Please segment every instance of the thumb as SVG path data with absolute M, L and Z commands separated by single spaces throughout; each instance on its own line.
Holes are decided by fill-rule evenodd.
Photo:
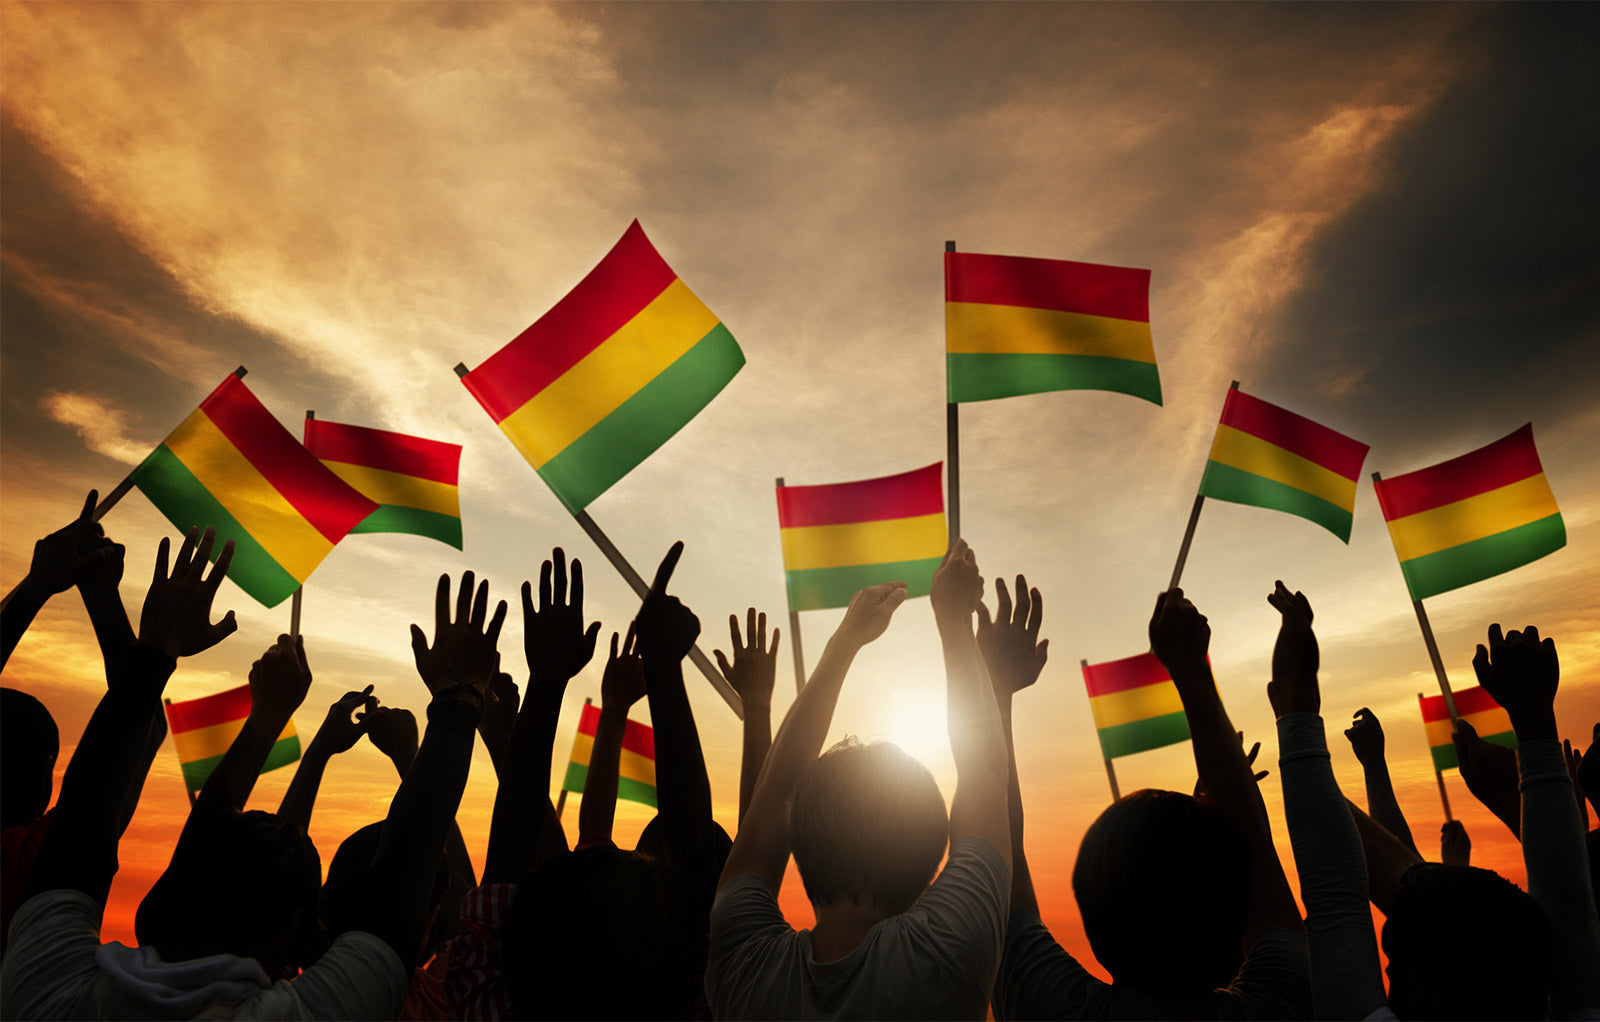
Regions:
M 412 649 L 416 660 L 420 664 L 428 654 L 429 650 L 425 635 L 420 627 L 413 623 L 410 627 Z
M 979 631 L 985 631 L 992 627 L 992 618 L 985 604 L 980 601 L 977 606 L 978 625 Z
M 720 670 L 727 679 L 731 682 L 733 673 L 731 666 L 723 653 L 720 649 L 714 649 L 713 654 Z
M 230 610 L 213 628 L 216 641 L 220 641 L 235 632 L 238 627 L 234 611 Z

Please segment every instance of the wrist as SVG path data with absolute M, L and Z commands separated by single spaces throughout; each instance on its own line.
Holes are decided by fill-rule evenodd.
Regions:
M 1511 718 L 1514 731 L 1519 742 L 1540 739 L 1558 739 L 1558 731 L 1552 706 L 1542 706 L 1535 709 L 1526 709 L 1507 713 Z

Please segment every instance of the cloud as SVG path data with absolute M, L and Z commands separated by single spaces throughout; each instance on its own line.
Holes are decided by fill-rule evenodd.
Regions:
M 139 464 L 156 444 L 129 439 L 126 417 L 121 409 L 89 395 L 59 392 L 51 390 L 40 399 L 40 406 L 51 418 L 74 429 L 92 450 L 128 465 Z

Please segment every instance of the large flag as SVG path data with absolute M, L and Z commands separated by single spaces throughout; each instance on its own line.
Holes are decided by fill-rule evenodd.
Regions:
M 1229 390 L 1200 486 L 1199 494 L 1227 501 L 1278 510 L 1303 517 L 1322 526 L 1349 543 L 1356 486 L 1368 446 L 1316 422 L 1235 389 Z
M 462 379 L 464 384 L 573 514 L 579 512 L 674 435 L 732 379 L 746 360 L 731 334 L 661 258 L 636 220 L 602 261 L 551 310 Z
M 1484 740 L 1515 749 L 1518 743 L 1508 714 L 1480 686 L 1453 692 L 1458 713 Z M 1444 695 L 1419 696 L 1421 712 L 1435 769 L 1439 771 L 1459 767 L 1453 739 L 1453 727 Z
M 653 728 L 630 719 L 626 724 L 619 763 L 617 798 L 657 806 Z M 583 707 L 568 766 L 562 785 L 562 790 L 583 793 L 601 710 L 587 702 Z
M 1175 685 L 1158 659 L 1150 652 L 1100 664 L 1085 664 L 1082 668 L 1092 713 L 1105 760 L 1189 740 L 1190 734 L 1181 699 Z
M 188 791 L 199 792 L 241 730 L 253 704 L 247 685 L 209 696 L 182 702 L 169 702 L 166 707 L 170 731 L 180 760 Z M 293 763 L 301 757 L 301 747 L 292 718 L 271 749 L 262 769 L 262 773 Z
M 358 493 L 309 453 L 264 407 L 237 376 L 230 374 L 173 433 L 134 470 L 130 479 L 180 531 L 212 525 L 218 534 L 212 557 L 219 554 L 226 539 L 236 544 L 228 577 L 264 606 L 274 606 L 297 590 L 336 543 L 376 509 L 377 504 Z
M 1161 393 L 1149 321 L 1149 270 L 1047 259 L 949 252 L 945 253 L 948 402 L 959 403 L 1059 390 L 1088 389 L 1121 392 L 1161 404 Z
M 461 446 L 388 431 L 309 418 L 305 420 L 304 445 L 319 460 L 348 484 L 379 505 L 377 509 L 350 531 L 357 533 L 408 533 L 429 537 L 462 550 L 463 543 L 458 481 Z
M 1565 526 L 1537 453 L 1530 422 L 1504 438 L 1462 456 L 1420 470 L 1377 481 L 1374 487 L 1412 598 L 1416 601 L 1509 571 L 1565 546 Z
M 789 605 L 794 611 L 847 606 L 858 589 L 890 581 L 906 581 L 908 596 L 928 595 L 932 576 L 949 545 L 942 488 L 942 462 L 897 475 L 835 484 L 777 487 L 778 512 Z

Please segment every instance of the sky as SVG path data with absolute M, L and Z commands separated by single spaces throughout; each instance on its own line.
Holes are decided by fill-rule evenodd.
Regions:
M 689 425 L 588 509 L 645 576 L 675 538 L 687 542 L 673 589 L 702 618 L 701 649 L 728 648 L 724 619 L 754 604 L 785 632 L 775 716 L 794 693 L 773 484 L 833 482 L 901 472 L 945 458 L 941 256 L 947 239 L 966 250 L 1151 268 L 1151 320 L 1165 403 L 1089 391 L 1033 395 L 961 408 L 961 523 L 987 577 L 1024 573 L 1044 594 L 1051 659 L 1038 685 L 1018 697 L 1017 745 L 1031 860 L 1046 919 L 1067 947 L 1089 962 L 1068 883 L 1078 838 L 1110 798 L 1077 665 L 1143 652 L 1150 606 L 1169 577 L 1228 382 L 1372 445 L 1365 469 L 1393 476 L 1463 453 L 1530 422 L 1569 534 L 1566 548 L 1521 569 L 1427 601 L 1452 685 L 1471 685 L 1470 657 L 1488 622 L 1537 623 L 1562 651 L 1558 722 L 1581 745 L 1600 716 L 1600 227 L 1599 12 L 1583 5 L 31 4 L 5 2 L 0 19 L 0 586 L 24 576 L 33 540 L 71 519 L 89 488 L 109 491 L 238 364 L 255 394 L 297 436 L 304 414 L 462 443 L 463 552 L 415 536 L 351 536 L 307 582 L 302 626 L 316 682 L 295 721 L 305 741 L 340 693 L 372 683 L 383 702 L 422 711 L 427 695 L 409 660 L 407 624 L 428 621 L 437 575 L 472 568 L 509 602 L 555 545 L 586 562 L 590 617 L 622 630 L 636 599 L 451 372 L 481 362 L 566 294 L 637 217 L 667 261 L 740 341 L 748 365 Z M 1396 789 L 1425 852 L 1444 818 L 1415 699 L 1438 688 L 1370 484 L 1360 485 L 1349 545 L 1298 517 L 1208 501 L 1182 581 L 1211 622 L 1218 688 L 1247 741 L 1262 740 L 1267 805 L 1292 876 L 1265 684 L 1277 618 L 1264 599 L 1279 577 L 1313 599 L 1323 651 L 1323 703 L 1340 784 L 1361 802 L 1361 770 L 1337 730 L 1362 705 L 1384 720 Z M 832 731 L 899 741 L 954 791 L 932 614 L 919 599 L 856 662 Z M 61 723 L 63 767 L 105 682 L 82 606 L 68 594 L 50 603 L 16 651 L 3 680 L 40 696 Z M 169 742 L 125 840 L 105 935 L 130 940 L 133 907 L 165 864 L 187 806 Z M 382 816 L 396 779 L 365 742 L 329 767 L 311 829 L 325 862 L 348 831 Z M 239 634 L 179 667 L 167 695 L 184 699 L 235 686 L 288 620 L 224 584 L 218 606 L 238 612 Z M 719 821 L 736 829 L 739 723 L 708 684 L 689 676 Z M 103 523 L 129 550 L 123 593 L 135 619 L 165 520 L 135 491 Z M 1516 843 L 1451 773 L 1444 783 L 1481 863 L 1523 879 Z M 1121 789 L 1193 786 L 1186 744 L 1117 761 Z M 480 747 L 459 818 L 480 869 L 495 781 Z M 599 698 L 598 661 L 570 685 L 554 754 L 557 778 L 584 697 Z M 811 664 L 842 612 L 811 611 L 800 624 Z M 291 773 L 263 775 L 250 806 L 274 809 Z M 796 926 L 812 920 L 793 874 L 782 901 Z M 616 833 L 631 841 L 649 812 L 623 803 Z M 516 663 L 522 629 L 513 611 L 502 653 Z

